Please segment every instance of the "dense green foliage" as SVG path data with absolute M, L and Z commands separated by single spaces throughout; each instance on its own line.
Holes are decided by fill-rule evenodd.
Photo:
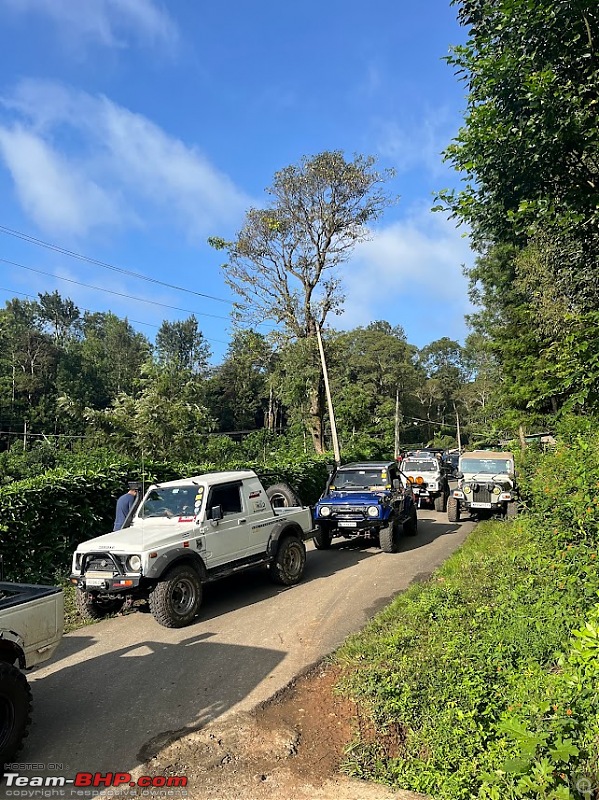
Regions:
M 103 449 L 117 458 L 169 461 L 212 461 L 227 456 L 252 459 L 262 454 L 261 437 L 283 436 L 293 451 L 314 450 L 309 432 L 314 385 L 320 380 L 321 366 L 313 339 L 282 342 L 251 330 L 236 331 L 221 364 L 209 364 L 209 349 L 194 317 L 177 323 L 163 322 L 153 346 L 125 321 L 110 314 L 81 314 L 74 304 L 56 294 L 39 296 L 39 301 L 9 301 L 0 316 L 0 483 L 43 472 L 44 467 L 60 466 L 65 447 L 77 453 Z M 363 328 L 343 332 L 325 331 L 324 336 L 339 432 L 343 451 L 374 438 L 392 455 L 396 399 L 399 407 L 401 444 L 427 443 L 440 436 L 453 445 L 456 437 L 456 408 L 460 413 L 465 441 L 469 431 L 495 436 L 509 432 L 495 427 L 490 390 L 493 366 L 484 342 L 473 337 L 463 346 L 445 337 L 420 349 L 409 343 L 402 328 L 379 320 Z M 253 435 L 254 448 L 242 444 L 248 433 Z M 218 438 L 221 432 L 233 435 L 233 442 Z M 325 439 L 329 440 L 328 419 L 323 419 Z M 56 321 L 60 310 L 66 320 Z M 55 316 L 47 316 L 50 303 Z
M 465 179 L 462 190 L 440 192 L 443 207 L 461 222 L 467 223 L 480 256 L 470 273 L 472 297 L 479 307 L 471 319 L 476 330 L 488 339 L 490 349 L 501 369 L 497 389 L 511 411 L 503 421 L 504 426 L 526 420 L 536 424 L 566 408 L 597 408 L 599 385 L 597 315 L 599 276 L 599 125 L 597 117 L 599 16 L 596 0 L 454 0 L 461 23 L 469 30 L 466 44 L 455 48 L 449 60 L 469 88 L 465 123 L 445 155 Z
M 560 444 L 554 454 L 528 454 L 521 478 L 530 512 L 514 522 L 481 523 L 460 551 L 439 570 L 429 584 L 413 587 L 377 617 L 364 632 L 348 640 L 338 655 L 344 670 L 343 688 L 358 701 L 377 731 L 373 738 L 366 725 L 348 752 L 346 766 L 350 772 L 450 800 L 473 797 L 497 800 L 524 798 L 577 798 L 586 796 L 579 787 L 598 786 L 599 726 L 599 572 L 596 566 L 599 554 L 599 434 L 581 431 Z

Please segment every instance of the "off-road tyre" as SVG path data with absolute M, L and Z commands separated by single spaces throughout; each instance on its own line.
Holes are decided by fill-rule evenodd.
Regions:
M 28 734 L 31 721 L 32 699 L 31 689 L 25 676 L 16 666 L 0 661 L 0 764 L 3 768 L 6 763 L 11 763 L 21 748 Z
M 400 545 L 399 527 L 397 518 L 394 518 L 390 523 L 390 524 L 380 529 L 379 537 L 380 547 L 383 552 L 390 553 L 394 553 L 398 552 Z
M 158 623 L 167 628 L 180 628 L 189 625 L 198 614 L 202 599 L 202 584 L 198 572 L 191 566 L 183 564 L 171 568 L 157 584 L 149 596 L 150 611 Z
M 303 541 L 294 535 L 288 535 L 281 539 L 277 550 L 271 565 L 271 576 L 273 581 L 278 584 L 289 586 L 296 584 L 301 580 L 304 571 L 306 559 L 306 549 Z
M 456 523 L 460 521 L 460 508 L 458 500 L 454 497 L 450 497 L 447 502 L 447 506 L 448 522 Z
M 319 526 L 317 526 L 316 530 L 313 537 L 314 544 L 317 550 L 323 550 L 331 548 L 332 534 L 330 530 L 326 530 Z
M 110 615 L 118 613 L 122 608 L 126 598 L 118 599 L 103 599 L 77 588 L 75 598 L 76 606 L 79 613 L 84 619 L 91 621 L 95 621 L 103 619 Z
M 404 535 L 412 537 L 417 535 L 418 529 L 418 522 L 417 513 L 415 505 L 412 505 L 409 518 L 405 521 L 403 525 L 403 529 Z
M 447 496 L 444 492 L 443 494 L 437 496 L 434 500 L 434 509 L 436 512 L 440 512 L 444 513 L 447 509 Z
M 288 507 L 297 507 L 302 505 L 300 500 L 292 489 L 285 483 L 279 483 L 271 486 L 266 489 L 266 494 L 273 508 Z
M 505 519 L 512 519 L 516 517 L 519 511 L 519 507 L 518 501 L 511 501 L 506 504 L 505 515 Z

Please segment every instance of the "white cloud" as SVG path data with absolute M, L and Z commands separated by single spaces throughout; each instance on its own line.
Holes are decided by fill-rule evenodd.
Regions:
M 412 310 L 417 307 L 421 322 L 428 326 L 427 317 L 422 315 L 423 301 L 430 314 L 428 318 L 431 322 L 446 309 L 462 324 L 463 314 L 472 310 L 467 295 L 467 283 L 462 273 L 463 265 L 472 265 L 474 256 L 464 232 L 442 216 L 421 208 L 414 210 L 407 218 L 375 231 L 372 240 L 358 246 L 346 271 L 345 283 L 346 291 L 345 309 L 335 326 L 347 329 L 360 325 L 366 325 L 374 319 L 385 319 L 402 324 L 412 317 Z
M 18 126 L 10 128 L 0 127 L 0 153 L 13 178 L 19 199 L 24 209 L 43 229 L 80 235 L 87 233 L 90 227 L 119 223 L 118 203 L 106 192 L 72 163 L 55 152 L 42 139 Z
M 1 102 L 12 117 L 11 124 L 0 129 L 5 144 L 0 151 L 14 179 L 18 195 L 25 209 L 41 227 L 51 232 L 55 228 L 58 200 L 61 226 L 75 234 L 97 226 L 118 222 L 124 214 L 125 222 L 143 218 L 147 224 L 167 221 L 177 225 L 193 239 L 238 224 L 251 201 L 197 149 L 168 134 L 149 119 L 120 106 L 103 96 L 94 96 L 51 82 L 28 80 L 20 83 L 12 95 Z M 33 173 L 26 165 L 29 151 L 35 152 L 42 168 Z
M 2 4 L 16 13 L 36 13 L 50 18 L 57 26 L 62 34 L 67 35 L 72 41 L 91 40 L 110 47 L 125 47 L 129 39 L 136 39 L 144 43 L 165 45 L 171 47 L 177 42 L 179 34 L 174 22 L 161 5 L 153 0 L 0 0 Z

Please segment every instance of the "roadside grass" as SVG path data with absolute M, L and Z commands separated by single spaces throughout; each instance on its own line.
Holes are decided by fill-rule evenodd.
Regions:
M 356 736 L 346 752 L 344 772 L 423 793 L 440 800 L 478 797 L 493 800 L 597 797 L 589 787 L 598 788 L 599 722 L 599 585 L 597 539 L 594 533 L 594 516 L 585 510 L 586 497 L 572 510 L 572 494 L 561 492 L 570 516 L 564 515 L 558 491 L 551 490 L 553 503 L 511 522 L 491 521 L 479 524 L 464 546 L 443 565 L 428 583 L 413 586 L 382 612 L 361 633 L 349 638 L 335 656 L 343 674 L 337 689 L 357 702 L 359 710 Z M 543 476 L 555 468 L 555 458 L 564 473 L 564 454 L 558 452 L 529 465 L 532 487 L 527 503 L 534 508 L 537 504 L 536 491 L 547 497 Z M 571 457 L 570 471 L 576 473 L 578 461 Z M 588 481 L 588 456 L 583 470 Z

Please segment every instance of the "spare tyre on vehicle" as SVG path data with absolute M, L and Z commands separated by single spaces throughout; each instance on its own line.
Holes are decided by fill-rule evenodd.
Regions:
M 278 483 L 266 488 L 266 494 L 274 508 L 287 507 L 298 507 L 303 505 L 297 495 L 289 485 L 285 483 Z

